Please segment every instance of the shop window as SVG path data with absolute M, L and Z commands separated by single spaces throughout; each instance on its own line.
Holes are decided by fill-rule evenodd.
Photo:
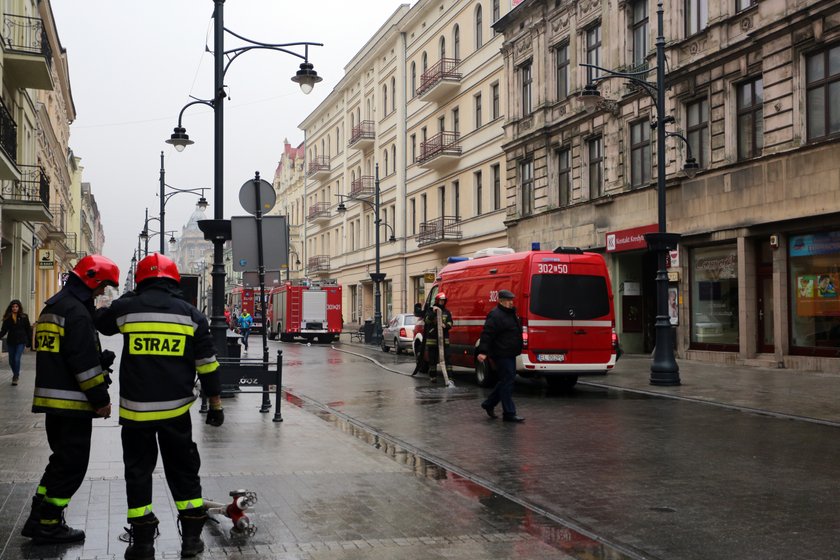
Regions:
M 824 356 L 840 356 L 840 262 L 840 231 L 793 236 L 789 242 L 790 297 L 791 353 Z
M 692 249 L 691 268 L 691 348 L 737 351 L 739 342 L 739 310 L 737 264 L 737 251 L 735 245 L 727 245 Z

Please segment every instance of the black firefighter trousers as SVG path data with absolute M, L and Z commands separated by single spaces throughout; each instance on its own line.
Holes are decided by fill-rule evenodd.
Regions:
M 68 416 L 47 413 L 45 420 L 46 433 L 51 453 L 39 486 L 38 493 L 45 494 L 46 504 L 42 511 L 42 517 L 49 519 L 56 519 L 78 489 L 84 480 L 88 466 L 90 454 L 92 427 L 92 418 Z
M 176 418 L 147 425 L 134 424 L 123 425 L 121 435 L 122 439 L 129 521 L 150 513 L 152 504 L 153 471 L 156 466 L 159 448 L 163 463 L 165 476 L 179 513 L 200 506 L 202 495 L 199 474 L 200 458 L 196 444 L 192 440 L 192 428 L 190 414 L 188 412 Z

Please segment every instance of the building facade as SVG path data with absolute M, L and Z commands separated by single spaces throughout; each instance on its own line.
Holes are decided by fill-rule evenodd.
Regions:
M 419 1 L 412 7 L 401 5 L 345 68 L 345 76 L 321 105 L 300 124 L 306 136 L 306 215 L 304 252 L 307 277 L 336 278 L 344 287 L 344 316 L 347 323 L 359 323 L 374 316 L 374 287 L 369 274 L 376 272 L 376 233 L 379 229 L 380 271 L 386 275 L 381 287 L 381 308 L 384 321 L 399 312 L 411 311 L 414 303 L 425 299 L 425 284 L 432 281 L 449 257 L 468 256 L 481 249 L 507 245 L 502 187 L 504 155 L 501 149 L 506 91 L 500 49 L 503 40 L 490 26 L 510 8 L 507 2 L 480 0 Z M 377 189 L 380 201 L 379 226 L 374 211 Z
M 672 252 L 668 270 L 671 321 L 677 331 L 677 356 L 719 362 L 837 371 L 840 355 L 840 241 L 838 183 L 840 176 L 840 96 L 840 3 L 803 0 L 682 0 L 665 3 L 664 25 L 667 65 L 666 114 L 674 119 L 665 129 L 685 136 L 666 140 L 667 230 L 683 234 L 678 251 Z M 514 248 L 524 251 L 535 240 L 547 245 L 573 245 L 604 253 L 611 269 L 619 335 L 627 352 L 650 352 L 654 343 L 656 258 L 646 249 L 642 234 L 656 230 L 657 219 L 655 110 L 651 97 L 621 78 L 598 83 L 604 99 L 593 115 L 582 110 L 575 98 L 596 71 L 579 65 L 585 62 L 654 79 L 657 1 L 625 0 L 613 5 L 602 1 L 526 0 L 495 26 L 504 36 L 505 74 L 509 91 L 505 132 L 508 235 Z M 682 171 L 689 149 L 702 168 L 692 179 Z
M 303 227 L 306 214 L 305 178 L 305 149 L 303 143 L 296 147 L 292 147 L 286 138 L 284 141 L 284 149 L 274 175 L 273 184 L 277 197 L 277 202 L 274 207 L 267 215 L 279 215 L 286 216 L 289 229 L 289 259 L 288 268 L 283 272 L 286 279 L 298 279 L 304 276 L 304 268 L 302 259 L 303 251 Z

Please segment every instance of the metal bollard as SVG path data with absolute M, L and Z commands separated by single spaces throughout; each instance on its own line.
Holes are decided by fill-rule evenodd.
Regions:
M 277 371 L 276 378 L 275 401 L 275 413 L 273 418 L 273 422 L 281 422 L 283 421 L 281 413 L 281 395 L 282 391 L 281 387 L 282 383 L 282 350 L 277 350 Z

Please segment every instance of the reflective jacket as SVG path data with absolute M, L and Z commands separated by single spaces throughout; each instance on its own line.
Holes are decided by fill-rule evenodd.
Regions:
M 96 417 L 95 410 L 108 405 L 110 401 L 105 374 L 100 363 L 100 345 L 93 318 L 94 311 L 91 291 L 73 276 L 61 291 L 47 301 L 35 327 L 36 375 L 32 411 L 71 416 Z
M 197 372 L 205 394 L 211 398 L 220 394 L 220 383 L 214 345 L 206 317 L 192 305 L 179 297 L 180 293 L 169 280 L 149 280 L 134 293 L 128 293 L 112 303 L 110 308 L 99 310 L 95 325 L 104 335 L 123 333 L 124 343 L 120 366 L 120 425 L 165 421 L 187 414 L 196 397 L 194 391 Z
M 433 305 L 428 308 L 424 321 L 423 331 L 427 345 L 436 345 L 438 337 L 437 315 L 436 311 L 437 305 Z M 443 329 L 444 341 L 444 346 L 449 345 L 449 333 L 453 325 L 453 319 L 450 311 L 444 307 L 441 310 L 441 320 Z

